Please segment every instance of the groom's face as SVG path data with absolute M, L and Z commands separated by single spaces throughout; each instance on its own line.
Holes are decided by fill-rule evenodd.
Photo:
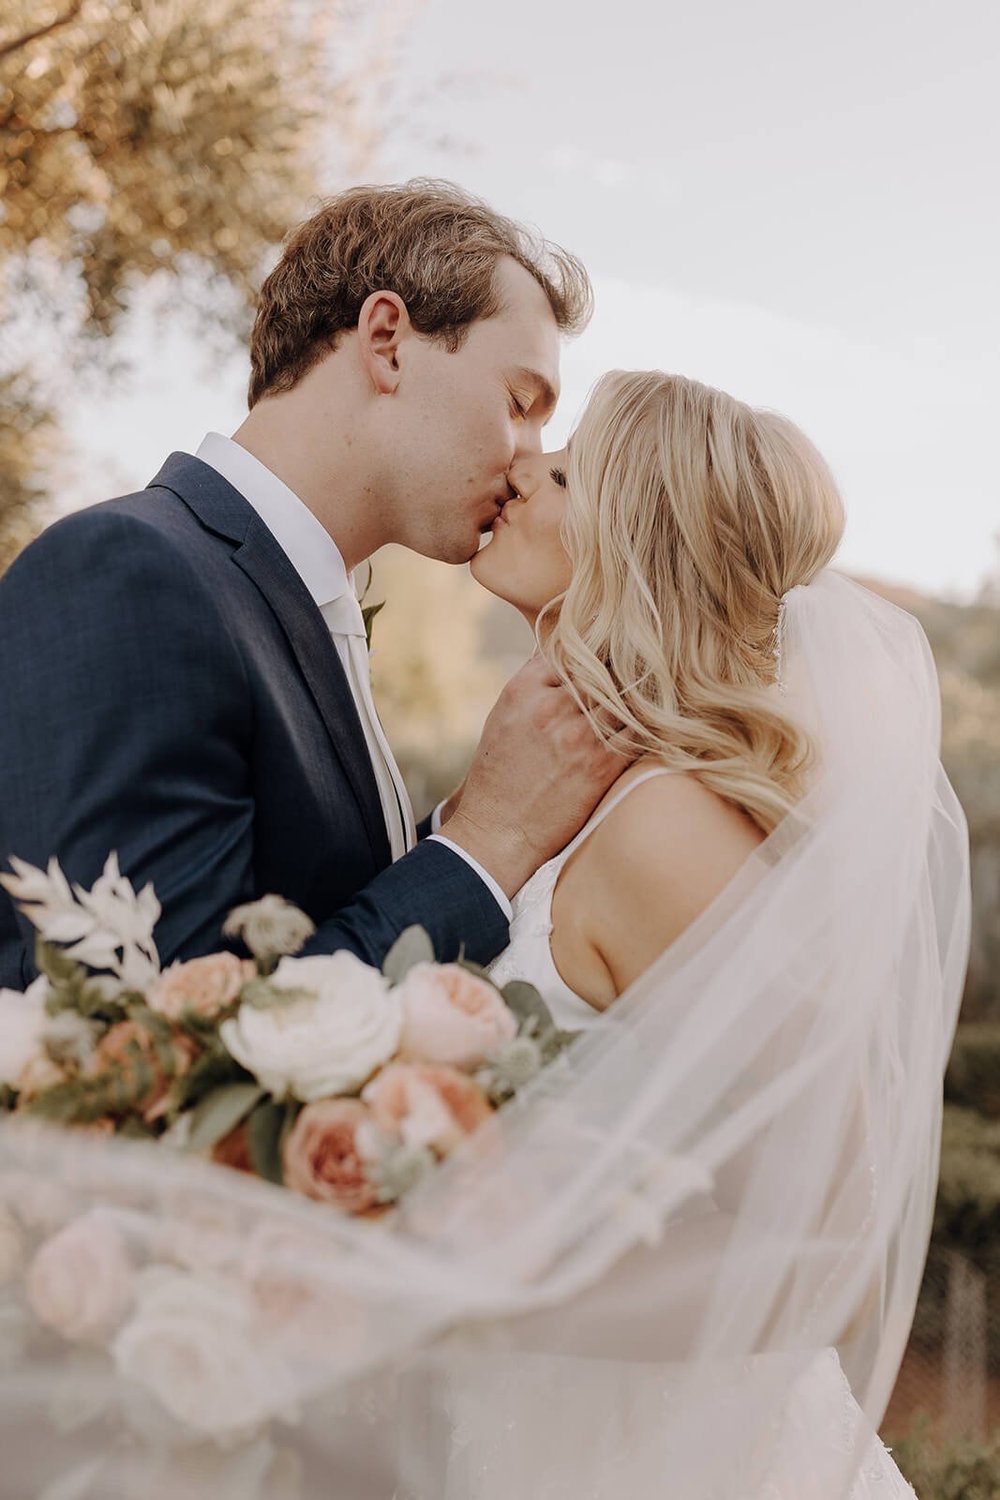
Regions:
M 452 353 L 440 343 L 412 333 L 399 355 L 403 378 L 390 436 L 395 540 L 419 553 L 459 564 L 472 558 L 511 492 L 506 474 L 520 459 L 540 452 L 542 427 L 553 411 L 558 396 L 559 332 L 547 297 L 532 276 L 512 260 L 502 260 L 496 270 L 501 309 L 497 316 L 473 322 L 461 347 Z

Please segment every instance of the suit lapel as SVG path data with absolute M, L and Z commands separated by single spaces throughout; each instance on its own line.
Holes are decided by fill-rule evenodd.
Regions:
M 173 490 L 207 528 L 237 544 L 231 560 L 252 580 L 281 625 L 329 735 L 335 753 L 354 792 L 378 867 L 389 864 L 391 855 L 379 793 L 368 748 L 349 683 L 325 623 L 315 603 L 284 551 L 247 501 L 208 465 L 186 455 L 174 454 L 151 483 Z

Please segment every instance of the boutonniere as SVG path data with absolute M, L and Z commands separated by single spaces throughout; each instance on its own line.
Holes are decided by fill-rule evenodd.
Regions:
M 365 629 L 367 650 L 371 651 L 372 633 L 373 622 L 375 618 L 386 605 L 384 600 L 372 605 L 365 605 L 365 601 L 370 591 L 373 579 L 373 569 L 369 560 L 368 565 L 368 577 L 363 591 L 359 599 Z

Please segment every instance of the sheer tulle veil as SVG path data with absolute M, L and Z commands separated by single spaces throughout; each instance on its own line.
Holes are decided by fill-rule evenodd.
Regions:
M 785 597 L 779 693 L 815 736 L 821 757 L 814 785 L 711 908 L 564 1058 L 412 1193 L 393 1223 L 363 1224 L 221 1168 L 125 1142 L 0 1130 L 0 1213 L 51 1233 L 82 1216 L 112 1227 L 127 1251 L 129 1291 L 103 1348 L 84 1341 L 72 1352 L 32 1335 L 20 1292 L 0 1293 L 0 1432 L 10 1495 L 36 1495 L 56 1471 L 83 1476 L 73 1495 L 165 1494 L 196 1432 L 203 1473 L 257 1453 L 256 1490 L 245 1477 L 239 1494 L 271 1493 L 284 1449 L 301 1493 L 404 1500 L 492 1500 L 493 1496 L 723 1497 L 784 1494 L 779 1477 L 803 1444 L 802 1495 L 847 1496 L 893 1386 L 918 1292 L 936 1188 L 942 1074 L 960 1002 L 969 938 L 968 847 L 964 817 L 939 762 L 939 691 L 928 645 L 915 619 L 829 569 Z M 855 1399 L 829 1409 L 830 1431 L 795 1428 L 804 1390 L 841 1391 L 838 1359 Z M 181 1338 L 195 1308 L 209 1345 Z

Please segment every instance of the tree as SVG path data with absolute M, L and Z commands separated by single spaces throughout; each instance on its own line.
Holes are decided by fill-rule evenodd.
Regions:
M 9 552 L 43 489 L 37 465 L 41 436 L 54 422 L 44 400 L 45 375 L 35 372 L 35 397 L 21 350 L 44 345 L 45 358 L 78 367 L 98 361 L 142 284 L 181 285 L 184 304 L 211 329 L 242 335 L 262 270 L 289 226 L 302 216 L 319 181 L 351 176 L 376 140 L 369 122 L 371 80 L 383 80 L 394 39 L 385 29 L 390 3 L 356 10 L 318 0 L 48 0 L 6 0 L 0 30 L 0 291 L 8 333 L 0 350 L 0 394 L 14 419 L 0 459 L 0 547 Z M 365 57 L 364 33 L 375 11 L 380 27 L 375 62 Z
M 34 519 L 47 494 L 42 478 L 59 447 L 57 425 L 51 412 L 24 376 L 0 375 L 0 406 L 5 416 L 0 428 L 0 574 L 4 571 L 18 551 L 30 540 L 35 530 Z

